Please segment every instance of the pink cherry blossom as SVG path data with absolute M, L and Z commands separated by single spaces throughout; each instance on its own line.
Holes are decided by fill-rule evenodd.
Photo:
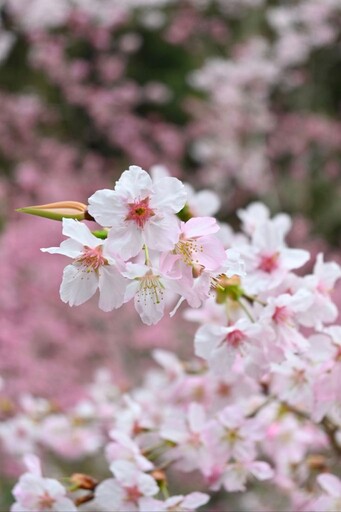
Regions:
M 191 219 L 185 223 L 181 223 L 181 231 L 179 239 L 175 247 L 175 253 L 179 255 L 184 263 L 191 266 L 200 266 L 209 271 L 214 271 L 222 265 L 226 257 L 223 246 L 219 239 L 212 235 L 219 230 L 219 226 L 214 218 L 210 217 L 199 217 Z

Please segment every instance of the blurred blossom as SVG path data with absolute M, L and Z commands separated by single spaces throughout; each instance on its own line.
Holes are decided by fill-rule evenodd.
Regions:
M 340 176 L 340 0 L 301 0 L 281 3 L 249 0 L 0 0 L 0 229 L 0 402 L 1 496 L 11 494 L 6 475 L 23 472 L 22 455 L 37 453 L 51 479 L 42 475 L 39 459 L 30 455 L 24 462 L 26 470 L 14 488 L 15 505 L 0 496 L 0 508 L 16 510 L 93 510 L 93 497 L 103 510 L 111 510 L 115 499 L 121 510 L 194 510 L 203 505 L 210 509 L 252 511 L 337 509 L 340 502 L 340 328 Z M 101 305 L 109 310 L 134 297 L 134 302 L 106 315 L 92 298 L 72 310 L 59 299 L 64 257 L 41 254 L 39 247 L 61 248 L 61 223 L 17 214 L 20 207 L 73 201 L 84 204 L 100 190 L 113 191 L 121 173 L 130 164 L 150 170 L 152 184 L 146 196 L 128 199 L 120 214 L 123 226 L 140 218 L 131 204 L 153 198 L 156 181 L 182 179 L 187 196 L 173 206 L 171 229 L 139 239 L 138 250 L 109 261 L 102 252 L 108 242 L 91 236 L 92 245 L 81 243 L 81 254 L 70 252 L 72 273 L 80 267 L 99 286 L 99 273 L 111 266 L 122 285 L 117 303 L 101 289 Z M 142 203 L 154 221 L 169 221 L 165 209 Z M 78 282 L 67 280 L 64 299 L 79 298 Z M 88 485 L 73 491 L 62 476 L 77 469 L 73 482 Z M 88 220 L 81 229 L 95 231 L 101 228 Z M 160 368 L 150 362 L 150 348 L 159 348 L 154 357 Z M 157 200 L 171 200 L 162 187 Z M 134 305 L 145 321 L 158 325 L 142 326 Z M 98 218 L 108 230 L 117 221 L 116 214 L 109 224 Z M 149 255 L 143 252 L 146 240 L 152 241 Z M 113 246 L 121 250 L 112 230 Z

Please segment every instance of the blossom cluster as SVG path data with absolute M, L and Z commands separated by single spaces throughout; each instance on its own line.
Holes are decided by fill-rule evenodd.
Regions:
M 78 461 L 86 456 L 105 458 L 103 475 L 74 473 L 70 478 L 66 489 L 57 480 L 43 477 L 37 455 L 24 458 L 28 471 L 21 476 L 13 491 L 16 501 L 11 510 L 97 510 L 107 512 L 115 510 L 194 510 L 212 498 L 223 504 L 232 493 L 247 491 L 250 480 L 270 481 L 294 509 L 304 512 L 339 506 L 341 483 L 332 471 L 338 471 L 333 458 L 341 452 L 340 381 L 340 326 L 334 325 L 338 313 L 331 296 L 335 283 L 341 276 L 341 266 L 318 255 L 312 273 L 295 273 L 310 260 L 308 251 L 288 247 L 285 240 L 292 222 L 285 213 L 272 218 L 264 204 L 254 203 L 238 212 L 244 232 L 236 233 L 226 224 L 218 224 L 214 217 L 193 215 L 201 211 L 201 198 L 175 178 L 166 176 L 163 168 L 152 169 L 152 177 L 138 166 L 130 166 L 116 183 L 115 188 L 96 191 L 84 207 L 84 218 L 96 220 L 104 229 L 92 232 L 84 222 L 70 218 L 63 219 L 63 233 L 68 237 L 60 246 L 42 250 L 71 257 L 73 262 L 65 268 L 60 292 L 62 300 L 73 306 L 89 300 L 99 288 L 99 307 L 109 312 L 134 297 L 135 307 L 146 324 L 156 323 L 164 313 L 165 304 L 177 303 L 171 314 L 185 301 L 191 307 L 184 310 L 185 318 L 201 323 L 194 336 L 195 359 L 185 362 L 171 352 L 158 349 L 153 355 L 162 370 L 149 370 L 141 386 L 124 393 L 106 371 L 99 374 L 83 399 L 70 409 L 55 410 L 50 402 L 27 395 L 22 400 L 20 411 L 4 420 L 0 430 L 0 438 L 6 451 L 19 458 L 28 453 L 41 455 L 51 452 L 62 460 Z M 200 474 L 199 492 L 168 496 L 172 480 L 179 471 L 185 474 Z M 260 500 L 257 484 L 252 492 L 250 509 Z M 271 506 L 270 502 L 257 505 L 262 509 Z M 208 205 L 211 214 L 219 204 Z M 44 215 L 51 213 L 45 204 Z
M 157 346 L 177 353 L 180 360 L 188 358 L 194 344 L 204 368 L 221 376 L 224 364 L 233 375 L 241 361 L 263 397 L 277 396 L 276 426 L 268 429 L 276 433 L 282 420 L 303 431 L 300 446 L 293 448 L 279 487 L 273 477 L 270 484 L 277 503 L 263 503 L 264 487 L 248 481 L 247 492 L 237 494 L 199 488 L 213 496 L 208 509 L 265 510 L 309 508 L 311 494 L 318 496 L 316 482 L 329 482 L 336 502 L 321 501 L 320 509 L 340 508 L 336 481 L 316 474 L 327 471 L 340 475 L 336 457 L 340 437 L 338 413 L 338 337 L 336 307 L 341 305 L 340 279 L 330 301 L 329 292 L 339 272 L 331 260 L 340 261 L 340 165 L 341 125 L 338 115 L 340 103 L 339 0 L 299 0 L 282 4 L 265 0 L 0 0 L 0 277 L 0 377 L 0 417 L 4 426 L 0 474 L 0 509 L 9 510 L 11 479 L 21 472 L 20 455 L 31 451 L 42 457 L 45 474 L 59 478 L 76 470 L 107 479 L 109 467 L 89 466 L 89 460 L 108 439 L 106 426 L 101 426 L 83 450 L 72 440 L 56 450 L 41 433 L 42 422 L 25 401 L 17 406 L 22 392 L 49 399 L 43 423 L 51 416 L 67 426 L 68 437 L 83 421 L 75 409 L 90 375 L 104 364 L 121 390 L 133 389 L 148 370 L 148 352 Z M 144 247 L 137 256 L 117 255 L 109 246 L 107 233 L 115 227 L 104 223 L 94 248 L 110 254 L 93 274 L 84 272 L 84 245 L 79 241 L 79 253 L 70 255 L 66 280 L 76 273 L 84 287 L 69 289 L 74 300 L 99 288 L 100 303 L 110 314 L 98 308 L 93 297 L 79 307 L 69 308 L 59 297 L 58 289 L 67 256 L 41 254 L 39 247 L 59 246 L 62 238 L 59 223 L 17 214 L 14 210 L 22 205 L 55 202 L 65 197 L 80 201 L 75 219 L 81 220 L 87 197 L 116 180 L 129 161 L 149 170 L 161 161 L 174 176 L 190 182 L 197 190 L 207 186 L 216 192 L 197 192 L 186 185 L 186 206 L 178 212 L 161 212 L 181 228 L 192 216 L 211 217 L 220 207 L 219 218 L 236 226 L 235 210 L 243 220 L 249 203 L 260 199 L 275 212 L 291 212 L 292 230 L 280 229 L 281 252 L 287 244 L 309 250 L 312 255 L 304 267 L 260 277 L 259 247 L 246 223 L 242 235 L 219 222 L 220 230 L 208 236 L 218 245 L 217 236 L 230 257 L 235 254 L 235 272 L 242 273 L 241 258 L 248 274 L 231 278 L 210 270 L 207 259 L 198 267 L 186 264 L 175 247 L 166 251 Z M 132 264 L 149 267 L 160 277 L 166 311 L 161 321 L 162 305 L 151 319 L 156 325 L 142 325 L 133 305 L 147 318 L 138 303 L 142 276 L 126 275 Z M 196 472 L 177 483 L 170 465 L 170 490 L 183 495 L 198 487 Z M 277 475 L 279 470 L 269 455 L 280 452 L 280 442 L 272 443 L 267 436 L 255 460 L 268 463 Z M 289 306 L 296 311 L 281 327 L 270 318 L 275 307 Z M 251 340 L 237 348 L 239 333 L 225 330 L 241 319 L 246 320 L 238 327 Z M 271 221 L 265 207 L 250 206 L 249 222 L 256 218 Z M 226 355 L 218 343 L 223 329 L 236 348 Z M 318 425 L 326 440 L 324 446 L 312 439 L 310 425 Z M 35 441 L 21 450 L 26 425 Z M 117 282 L 117 293 L 108 299 L 105 285 Z M 20 430 L 9 432 L 19 406 Z M 260 265 L 269 269 L 279 262 L 271 257 Z M 318 281 L 329 281 L 314 296 Z M 183 317 L 202 323 L 195 337 L 196 325 Z M 186 302 L 194 309 L 181 314 Z M 285 487 L 288 475 L 296 484 Z M 267 288 L 283 278 L 279 288 Z M 193 401 L 201 403 L 200 388 Z M 314 295 L 313 307 L 303 310 Z M 296 463 L 295 450 L 304 457 Z M 241 404 L 237 394 L 230 403 Z M 160 178 L 153 169 L 153 181 Z M 177 311 L 175 319 L 166 313 Z
M 104 228 L 105 239 L 101 240 L 84 224 L 74 219 L 63 219 L 63 234 L 68 237 L 60 246 L 41 250 L 54 254 L 61 254 L 72 258 L 73 262 L 65 268 L 60 293 L 62 300 L 71 306 L 83 304 L 99 290 L 99 307 L 104 311 L 110 311 L 133 298 L 135 307 L 143 322 L 149 325 L 157 323 L 163 316 L 166 303 L 172 300 L 173 296 L 179 296 L 179 305 L 184 299 L 193 307 L 200 307 L 210 296 L 212 285 L 217 282 L 220 274 L 230 277 L 235 274 L 243 274 L 242 265 L 236 253 L 224 249 L 222 241 L 215 235 L 220 228 L 213 217 L 196 217 L 183 222 L 175 215 L 185 207 L 187 194 L 184 185 L 176 178 L 156 175 L 153 180 L 147 172 L 137 166 L 130 166 L 116 183 L 114 190 L 105 189 L 95 192 L 89 199 L 88 214 Z

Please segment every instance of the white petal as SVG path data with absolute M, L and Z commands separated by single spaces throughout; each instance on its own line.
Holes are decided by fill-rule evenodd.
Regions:
M 134 305 L 135 303 L 135 308 L 139 315 L 143 323 L 147 325 L 155 325 L 160 321 L 164 314 L 164 306 L 165 306 L 163 298 L 159 294 L 158 296 L 159 302 L 153 293 L 148 293 L 138 292 L 135 296 Z
M 27 468 L 29 472 L 38 477 L 41 477 L 42 475 L 40 459 L 35 455 L 33 454 L 26 454 L 24 458 L 24 463 Z
M 281 250 L 280 255 L 280 260 L 284 267 L 289 270 L 294 269 L 300 268 L 302 266 L 310 259 L 310 255 L 308 251 L 303 250 L 299 249 L 294 249 L 286 248 Z
M 65 497 L 61 498 L 59 498 L 57 502 L 53 504 L 53 511 L 56 512 L 77 512 L 78 509 L 76 507 L 73 502 L 69 499 Z
M 274 472 L 270 465 L 268 463 L 260 461 L 254 461 L 250 466 L 250 472 L 259 480 L 266 480 L 271 478 L 274 476 Z
M 191 431 L 196 432 L 200 432 L 200 431 L 204 425 L 206 419 L 205 412 L 203 406 L 197 403 L 194 402 L 190 404 L 188 414 L 188 421 Z
M 69 237 L 74 240 L 75 240 L 84 246 L 95 247 L 102 244 L 104 242 L 94 236 L 86 225 L 76 220 L 72 219 L 67 219 L 63 218 L 63 229 L 62 231 L 64 235 Z
M 125 494 L 121 486 L 113 479 L 107 479 L 100 483 L 96 488 L 95 494 L 94 509 L 102 512 L 112 512 L 115 510 L 120 510 Z
M 154 479 L 149 475 L 142 473 L 140 473 L 138 477 L 137 486 L 141 493 L 145 496 L 152 496 L 158 493 L 159 492 L 159 488 Z
M 172 250 L 179 239 L 180 231 L 180 224 L 178 220 L 175 216 L 171 215 L 163 218 L 154 220 L 154 217 L 144 226 L 144 239 L 148 247 L 160 251 L 165 251 Z
M 187 509 L 193 510 L 205 504 L 209 501 L 210 497 L 208 494 L 206 494 L 199 492 L 194 492 L 192 493 L 191 493 L 185 497 L 182 503 L 182 508 L 183 506 L 186 510 Z
M 60 295 L 63 302 L 67 303 L 71 306 L 77 306 L 82 304 L 92 297 L 95 293 L 98 286 L 98 276 L 95 271 L 88 272 L 78 265 L 68 265 L 64 270 L 62 283 L 60 289 Z
M 138 292 L 139 288 L 140 285 L 138 281 L 131 281 L 127 286 L 125 293 L 124 299 L 124 303 L 126 303 L 130 301 L 135 295 Z
M 268 253 L 276 252 L 277 250 L 283 246 L 283 241 L 284 235 L 278 228 L 275 224 L 270 221 L 266 221 L 261 224 L 257 226 L 253 234 L 252 241 L 254 246 Z
M 126 265 L 126 269 L 123 273 L 123 275 L 131 279 L 133 279 L 141 277 L 145 275 L 151 269 L 147 265 L 128 262 Z
M 113 265 L 103 265 L 99 271 L 99 287 L 100 293 L 99 304 L 99 308 L 104 311 L 110 311 L 119 307 L 123 304 L 125 292 L 128 282 Z
M 114 227 L 110 230 L 107 241 L 107 250 L 117 254 L 125 261 L 135 256 L 140 252 L 142 248 L 144 243 L 141 230 L 136 226 L 131 223 L 125 225 L 118 228 Z
M 164 213 L 176 213 L 182 209 L 186 203 L 187 195 L 184 185 L 177 178 L 171 177 L 166 177 L 154 182 L 153 186 L 154 194 L 151 198 L 150 206 L 157 209 Z
M 74 259 L 81 255 L 84 249 L 84 245 L 75 240 L 71 239 L 67 239 L 61 243 L 60 247 L 41 248 L 41 252 L 46 252 L 52 254 L 59 254 L 67 256 Z
M 115 190 L 121 196 L 126 198 L 128 202 L 131 202 L 138 198 L 143 199 L 148 196 L 152 193 L 152 180 L 148 173 L 140 167 L 135 165 L 133 165 L 128 168 L 130 169 L 123 172 L 120 178 L 116 183 Z
M 223 485 L 227 491 L 232 492 L 243 491 L 245 490 L 245 486 L 247 475 L 245 470 L 236 464 L 232 464 L 227 466 L 227 468 L 225 472 Z
M 207 190 L 203 190 L 195 194 L 196 195 L 188 200 L 189 205 L 192 212 L 197 216 L 210 216 L 216 214 L 222 204 L 217 194 L 211 191 Z
M 332 474 L 326 473 L 327 474 L 322 474 L 317 477 L 317 480 L 322 489 L 330 495 L 336 498 L 341 497 L 341 482 L 339 478 Z
M 221 342 L 226 334 L 226 330 L 222 327 L 211 324 L 207 324 L 199 328 L 195 335 L 194 346 L 195 344 L 195 354 L 200 357 L 207 359 L 209 358 L 212 352 Z
M 136 484 L 136 476 L 138 473 L 136 466 L 132 462 L 125 460 L 116 460 L 110 464 L 110 469 L 116 478 L 123 486 L 127 487 L 132 486 Z
M 140 512 L 144 511 L 153 512 L 166 512 L 167 510 L 166 504 L 162 501 L 158 500 L 148 497 L 143 497 L 139 499 L 139 510 Z
M 103 226 L 109 226 L 109 227 L 121 222 L 126 213 L 126 209 L 121 197 L 114 191 L 109 189 L 103 189 L 96 192 L 88 199 L 89 205 L 88 210 L 91 216 L 93 216 L 98 223 Z
M 209 366 L 217 375 L 222 376 L 226 375 L 230 370 L 235 360 L 236 356 L 238 352 L 236 348 L 226 345 L 225 346 L 221 346 L 211 352 L 209 359 Z

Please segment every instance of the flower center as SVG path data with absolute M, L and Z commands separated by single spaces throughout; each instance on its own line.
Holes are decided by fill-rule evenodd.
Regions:
M 107 264 L 109 262 L 103 256 L 102 251 L 102 247 L 101 245 L 94 248 L 89 248 L 91 247 L 84 246 L 84 251 L 82 255 L 75 260 L 85 266 L 89 272 L 93 270 L 97 270 L 103 265 Z
M 242 439 L 237 428 L 235 429 L 229 429 L 231 430 L 225 429 L 225 431 L 224 440 L 225 440 L 230 444 L 234 444 Z
M 279 253 L 275 253 L 271 255 L 262 255 L 261 258 L 259 265 L 258 264 L 258 269 L 263 271 L 267 273 L 271 273 L 279 268 Z
M 237 329 L 238 330 L 233 331 L 230 333 L 228 333 L 225 339 L 229 345 L 230 345 L 235 348 L 237 348 L 246 338 L 245 334 L 241 331 Z
M 287 307 L 283 306 L 277 306 L 272 316 L 273 321 L 278 324 L 282 324 L 288 322 L 286 321 L 290 320 L 291 314 Z
M 53 506 L 55 502 L 55 499 L 53 498 L 45 491 L 45 493 L 41 496 L 39 498 L 39 503 L 38 501 L 39 509 L 39 510 L 43 511 L 47 509 L 52 509 Z
M 180 239 L 175 246 L 175 250 L 176 254 L 179 254 L 186 265 L 191 265 L 199 263 L 198 254 L 203 252 L 203 245 L 198 244 L 197 240 L 193 239 L 182 240 Z
M 147 301 L 151 300 L 155 304 L 159 304 L 163 299 L 163 293 L 164 287 L 160 281 L 159 276 L 154 275 L 150 269 L 144 276 L 140 278 L 140 285 L 138 293 L 138 301 L 143 300 L 145 305 L 147 304 Z
M 140 491 L 137 487 L 138 486 L 133 486 L 131 487 L 127 487 L 126 490 L 126 500 L 130 502 L 137 503 L 139 499 L 142 495 Z
M 151 217 L 155 215 L 155 212 L 150 208 L 149 203 L 149 197 L 144 198 L 146 199 L 138 200 L 132 203 L 128 203 L 128 209 L 129 207 L 128 213 L 125 219 L 126 220 L 135 222 L 139 228 L 143 228 L 146 223 Z
M 293 380 L 296 385 L 300 385 L 305 384 L 306 380 L 306 378 L 305 371 L 302 369 L 295 369 L 293 375 Z

